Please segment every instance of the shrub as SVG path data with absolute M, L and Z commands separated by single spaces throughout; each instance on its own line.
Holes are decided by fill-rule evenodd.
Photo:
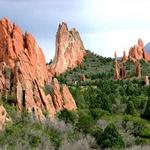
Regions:
M 50 94 L 53 95 L 54 91 L 53 86 L 51 85 L 45 85 L 44 90 L 44 91 L 46 95 Z
M 91 136 L 92 134 L 95 138 L 98 145 L 101 145 L 103 133 L 103 130 L 101 128 L 97 127 L 93 128 L 91 131 Z
M 11 79 L 12 73 L 11 69 L 7 67 L 4 68 L 4 73 L 6 77 L 6 78 Z
M 136 110 L 132 101 L 130 100 L 128 100 L 127 105 L 125 112 L 126 114 L 135 115 L 136 115 Z
M 64 120 L 66 124 L 67 123 L 71 123 L 74 124 L 77 120 L 77 114 L 75 112 L 67 110 L 68 109 L 65 109 L 63 110 L 57 114 L 57 115 L 60 120 Z
M 94 124 L 94 120 L 93 119 L 89 114 L 85 113 L 80 113 L 79 115 L 79 119 L 77 125 L 78 129 L 83 131 L 84 133 L 88 133 L 93 126 Z
M 144 111 L 143 117 L 149 120 L 150 120 L 150 99 L 149 97 Z
M 104 148 L 121 148 L 125 146 L 124 142 L 116 127 L 113 123 L 109 123 L 111 124 L 108 124 L 103 133 L 101 142 L 101 146 Z
M 97 120 L 105 114 L 107 112 L 105 112 L 99 108 L 94 108 L 96 109 L 90 109 L 91 115 L 95 121 L 96 120 Z
M 109 112 L 110 114 L 112 111 L 112 105 L 111 101 L 110 101 L 108 96 L 106 94 L 103 94 L 98 96 L 99 98 L 100 108 Z

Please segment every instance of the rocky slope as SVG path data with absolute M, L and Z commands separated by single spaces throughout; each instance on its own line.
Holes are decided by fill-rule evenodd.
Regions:
M 59 84 L 56 79 L 52 80 L 51 73 L 47 69 L 46 65 L 45 58 L 41 49 L 36 42 L 33 36 L 29 33 L 24 34 L 20 28 L 16 24 L 12 24 L 8 19 L 4 18 L 0 22 L 0 89 L 1 97 L 4 96 L 7 98 L 10 95 L 15 97 L 12 105 L 17 105 L 18 110 L 22 111 L 24 107 L 30 112 L 34 114 L 39 120 L 43 120 L 45 118 L 44 113 L 47 110 L 49 117 L 53 117 L 57 111 L 65 108 L 68 109 L 76 109 L 76 105 L 70 93 L 68 88 L 63 84 L 62 89 L 59 88 Z M 50 94 L 45 95 L 43 88 L 47 85 L 52 85 L 54 92 Z M 54 82 L 53 86 L 51 82 Z M 56 105 L 57 102 L 60 105 Z M 64 102 L 65 98 L 67 100 Z
M 86 54 L 86 52 L 83 43 L 81 39 L 78 31 L 74 28 L 69 31 L 66 23 L 63 23 L 59 25 L 58 30 L 56 36 L 56 49 L 55 56 L 52 63 L 49 67 L 50 72 L 54 75 L 57 75 L 62 73 L 69 69 L 73 69 L 74 68 L 78 65 L 82 63 L 83 59 Z

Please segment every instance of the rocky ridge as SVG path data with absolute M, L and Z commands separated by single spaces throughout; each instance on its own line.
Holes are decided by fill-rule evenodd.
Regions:
M 14 96 L 14 100 L 10 102 L 12 105 L 16 105 L 19 111 L 23 111 L 23 108 L 26 108 L 27 110 L 35 115 L 37 119 L 43 121 L 45 118 L 44 112 L 47 111 L 49 117 L 54 117 L 57 111 L 64 109 L 75 110 L 76 106 L 75 102 L 67 86 L 65 85 L 61 85 L 61 90 L 57 79 L 52 79 L 52 75 L 47 68 L 44 56 L 42 50 L 38 45 L 36 41 L 33 36 L 29 33 L 24 34 L 20 28 L 15 24 L 11 23 L 7 18 L 0 19 L 0 94 L 1 99 L 4 95 L 7 99 L 9 95 Z M 46 85 L 52 86 L 53 89 L 53 93 L 46 95 L 43 89 Z
M 129 56 L 128 57 L 134 62 L 138 60 L 143 59 L 147 61 L 150 61 L 150 54 L 145 51 L 144 46 L 144 41 L 143 43 L 142 39 L 139 38 L 138 40 L 138 44 L 136 45 L 135 45 L 129 49 Z

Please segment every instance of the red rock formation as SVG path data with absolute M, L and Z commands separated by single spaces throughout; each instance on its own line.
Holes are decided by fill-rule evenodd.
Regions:
M 128 56 L 126 56 L 126 52 L 124 50 L 123 52 L 122 63 L 126 63 L 127 59 L 128 61 Z
M 150 61 L 150 53 L 149 55 L 146 51 L 145 53 L 144 46 L 144 44 L 142 40 L 140 39 L 138 39 L 138 44 L 133 47 L 130 48 L 129 53 L 129 58 L 134 62 L 141 59 L 145 59 L 146 61 Z
M 0 131 L 4 130 L 5 126 L 7 122 L 11 121 L 11 120 L 7 113 L 5 109 L 1 104 L 0 106 Z
M 141 78 L 141 67 L 139 62 L 137 60 L 135 63 L 135 68 L 136 76 L 137 78 Z
M 120 75 L 121 79 L 125 79 L 126 77 L 126 69 L 124 63 L 122 63 L 121 66 L 120 71 Z
M 57 32 L 56 39 L 56 49 L 55 56 L 49 70 L 53 75 L 57 75 L 62 73 L 69 69 L 75 68 L 77 65 L 81 64 L 86 53 L 82 41 L 78 32 L 74 27 L 71 31 L 68 31 L 68 28 L 66 23 L 61 23 L 63 24 L 60 24 Z
M 63 97 L 59 91 L 54 84 L 54 92 L 57 93 L 57 97 L 54 100 L 52 99 L 53 95 L 45 95 L 43 88 L 46 84 L 50 84 L 51 78 L 51 73 L 47 71 L 46 63 L 45 58 L 41 49 L 36 42 L 34 38 L 31 34 L 27 33 L 24 34 L 18 26 L 9 22 L 5 17 L 4 19 L 0 20 L 0 91 L 4 91 L 4 94 L 15 94 L 16 96 L 17 103 L 16 103 L 19 110 L 22 111 L 23 107 L 24 107 L 30 112 L 34 113 L 39 120 L 43 120 L 45 118 L 43 110 L 48 112 L 49 116 L 53 116 L 59 110 L 63 109 L 64 107 L 60 98 L 58 97 Z M 71 108 L 73 109 L 77 108 L 73 101 L 71 95 L 68 90 L 69 95 L 67 100 L 69 109 Z M 56 101 L 60 104 L 59 109 L 55 105 Z M 6 75 L 10 72 L 10 76 Z M 72 102 L 68 102 L 70 98 Z M 5 73 L 4 70 L 8 70 Z M 63 44 L 63 42 L 60 43 Z
M 54 78 L 52 83 L 54 95 L 53 93 L 53 99 L 54 105 L 57 110 L 61 110 L 65 108 L 66 109 L 70 110 L 74 110 L 76 109 L 76 105 L 72 96 L 69 91 L 68 87 L 64 84 L 60 86 L 56 78 Z
M 115 55 L 114 68 L 115 66 L 114 73 L 114 79 L 116 80 L 120 79 L 120 67 L 117 60 L 117 55 L 115 50 L 114 57 Z

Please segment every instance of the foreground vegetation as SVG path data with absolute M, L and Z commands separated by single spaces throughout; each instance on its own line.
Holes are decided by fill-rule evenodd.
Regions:
M 139 80 L 135 79 L 134 65 L 130 62 L 126 63 L 127 73 L 127 77 L 125 80 L 113 81 L 113 60 L 110 58 L 104 58 L 87 51 L 88 54 L 83 62 L 80 66 L 57 77 L 60 82 L 68 84 L 71 92 L 77 104 L 77 110 L 73 112 L 67 110 L 57 113 L 55 121 L 46 118 L 46 122 L 40 123 L 35 119 L 33 115 L 29 114 L 25 111 L 21 114 L 17 112 L 15 107 L 9 105 L 10 98 L 4 99 L 0 102 L 4 104 L 7 111 L 12 118 L 13 122 L 8 124 L 5 131 L 0 134 L 0 145 L 1 149 L 47 149 L 54 150 L 52 149 L 61 150 L 90 150 L 113 149 L 115 150 L 120 149 L 149 149 L 150 143 L 150 86 L 145 86 L 144 80 L 144 76 L 150 74 L 150 65 L 142 60 L 141 62 L 143 70 L 142 71 L 143 77 Z M 54 90 L 50 87 L 45 87 L 46 94 L 50 93 Z M 86 79 L 82 81 L 81 76 L 85 76 Z M 15 97 L 13 99 L 14 102 Z

